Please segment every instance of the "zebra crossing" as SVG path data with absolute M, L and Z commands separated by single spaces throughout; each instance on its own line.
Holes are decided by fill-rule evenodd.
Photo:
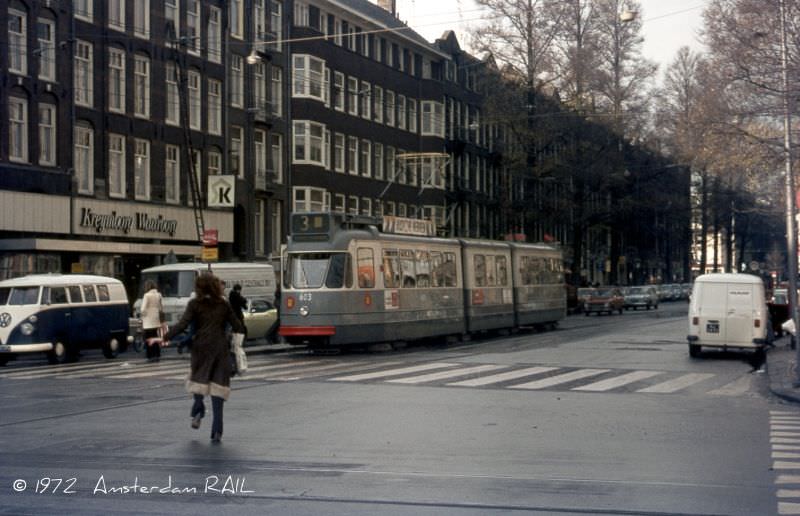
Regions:
M 249 357 L 249 367 L 245 375 L 234 377 L 234 387 L 237 382 L 314 380 L 338 383 L 379 383 L 398 386 L 420 386 L 458 388 L 507 389 L 512 392 L 552 390 L 591 393 L 625 393 L 654 394 L 699 393 L 714 396 L 741 396 L 752 389 L 753 375 L 745 374 L 738 377 L 708 373 L 686 373 L 651 370 L 628 370 L 604 368 L 588 368 L 525 364 L 480 364 L 451 361 L 415 362 L 398 360 L 382 361 L 311 356 L 287 357 L 254 354 Z M 40 365 L 3 368 L 0 372 L 0 381 L 33 380 L 50 378 L 67 380 L 100 378 L 114 380 L 156 379 L 179 382 L 186 378 L 189 366 L 185 357 L 165 359 L 158 363 L 147 363 L 137 356 L 109 361 L 48 366 Z M 779 427 L 774 438 L 783 438 Z
M 773 463 L 773 470 L 778 473 L 775 482 L 777 485 L 777 515 L 800 515 L 800 416 L 795 412 L 772 410 L 770 414 L 770 440 Z

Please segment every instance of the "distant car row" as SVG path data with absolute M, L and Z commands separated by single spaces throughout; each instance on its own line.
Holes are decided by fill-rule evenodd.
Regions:
M 592 313 L 600 314 L 605 313 L 611 314 L 615 312 L 621 313 L 625 310 L 636 310 L 640 308 L 648 310 L 657 309 L 660 301 L 688 300 L 691 289 L 691 284 L 677 284 L 673 285 L 651 285 L 624 287 L 595 287 L 577 289 L 577 301 L 576 312 L 582 312 L 588 315 Z

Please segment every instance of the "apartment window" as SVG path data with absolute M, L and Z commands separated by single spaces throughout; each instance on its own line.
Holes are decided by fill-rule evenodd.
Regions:
M 150 114 L 150 59 L 146 56 L 140 55 L 136 55 L 134 59 L 135 66 L 134 73 L 134 115 L 138 117 L 149 118 Z
M 238 39 L 243 39 L 243 11 L 242 0 L 229 0 L 229 16 L 230 32 L 232 36 Z
M 253 83 L 254 94 L 253 94 L 255 105 L 251 107 L 258 110 L 266 112 L 267 106 L 266 64 L 262 62 L 259 62 L 252 66 L 253 72 Z
M 283 82 L 282 77 L 282 68 L 274 66 L 271 66 L 270 100 L 271 114 L 275 117 L 282 117 L 282 86 Z
M 397 207 L 398 209 L 398 216 L 401 217 L 406 217 L 407 215 L 407 208 L 406 204 L 402 203 L 399 203 Z
M 444 137 L 444 113 L 443 104 L 439 102 L 429 101 L 422 101 L 422 110 L 421 133 L 423 135 Z
M 265 130 L 256 129 L 254 132 L 254 149 L 255 169 L 256 177 L 266 178 L 267 164 L 267 138 Z
M 348 111 L 351 115 L 358 116 L 358 79 L 352 77 L 348 77 Z
M 334 133 L 334 156 L 333 158 L 334 168 L 336 172 L 345 172 L 345 135 L 338 133 Z
M 256 199 L 254 205 L 255 206 L 254 213 L 254 251 L 256 255 L 263 256 L 265 253 L 265 219 L 266 215 L 265 210 L 265 206 L 266 202 L 262 199 Z
M 359 168 L 359 172 L 361 176 L 368 177 L 371 175 L 371 141 L 362 138 L 359 149 L 360 151 Z
M 49 81 L 55 81 L 55 69 L 56 65 L 55 48 L 55 23 L 50 20 L 39 18 L 37 22 L 37 36 L 39 47 L 39 79 Z
M 359 199 L 356 195 L 351 195 L 348 199 L 348 204 L 347 209 L 348 213 L 353 214 L 359 214 Z
M 313 164 L 325 166 L 325 156 L 323 143 L 324 139 L 325 129 L 324 125 L 308 121 L 295 121 L 293 125 L 294 131 L 294 142 L 293 163 Z
M 203 197 L 202 178 L 202 152 L 199 150 L 192 150 L 191 155 L 191 160 L 190 165 L 192 167 L 188 174 L 194 173 L 195 182 L 197 189 L 198 200 L 202 201 Z M 195 195 L 192 191 L 192 186 L 189 182 L 187 186 L 189 190 L 187 197 L 189 204 L 194 205 L 195 203 Z
M 417 101 L 413 99 L 408 99 L 408 130 L 413 133 L 417 133 Z
M 373 95 L 374 99 L 374 103 L 373 107 L 374 111 L 374 117 L 375 121 L 379 123 L 383 123 L 384 115 L 384 106 L 383 87 L 375 86 Z
M 200 55 L 201 45 L 201 4 L 199 0 L 187 0 L 186 17 L 186 26 L 187 24 L 186 35 L 188 38 L 188 46 L 187 50 L 191 53 Z
M 293 212 L 313 212 L 328 211 L 328 198 L 327 193 L 324 189 L 309 187 L 294 187 L 293 192 L 294 205 Z
M 344 24 L 343 20 L 336 20 L 334 23 L 334 43 L 339 46 L 342 46 L 343 42 L 344 28 Z
M 334 194 L 334 201 L 332 211 L 340 213 L 345 213 L 345 194 Z
M 338 111 L 344 111 L 345 107 L 345 102 L 344 75 L 339 72 L 334 72 L 334 89 L 333 93 L 334 97 L 334 109 Z
M 169 203 L 178 203 L 180 199 L 180 178 L 179 151 L 179 147 L 172 145 L 167 145 L 165 159 L 165 200 Z
M 134 4 L 134 35 L 141 38 L 149 39 L 150 35 L 150 0 L 133 0 Z
M 282 201 L 272 201 L 271 226 L 270 230 L 271 240 L 270 252 L 274 255 L 280 254 L 282 239 Z
M 257 40 L 263 40 L 268 31 L 267 21 L 268 23 L 266 5 L 267 0 L 254 0 L 253 5 L 254 15 L 253 19 L 254 27 L 254 35 Z
M 361 115 L 363 118 L 370 119 L 371 117 L 371 105 L 372 101 L 371 96 L 371 84 L 362 81 L 361 86 L 361 90 L 359 93 L 361 100 Z
M 282 5 L 280 0 L 271 0 L 270 5 L 270 29 L 276 40 L 279 41 L 282 39 Z
M 373 163 L 374 161 L 373 170 L 375 179 L 384 179 L 384 165 L 383 144 L 375 142 L 373 146 Z
M 166 79 L 166 113 L 165 120 L 167 124 L 174 125 L 180 125 L 180 106 L 179 89 L 177 73 L 177 69 L 174 63 L 168 62 L 165 67 Z
M 231 56 L 230 99 L 231 105 L 234 107 L 242 108 L 244 95 L 243 90 L 243 58 L 240 56 L 235 54 Z
M 220 63 L 222 54 L 221 49 L 221 9 L 214 7 L 209 7 L 207 30 L 207 43 L 208 47 L 207 52 L 209 61 Z
M 324 135 L 323 147 L 324 157 L 323 156 L 325 168 L 330 171 L 332 165 L 331 158 L 331 131 L 326 129 Z
M 201 113 L 202 115 L 201 100 L 201 77 L 199 72 L 193 71 L 189 71 L 187 75 L 189 100 L 189 127 L 200 131 L 202 122 Z
M 275 175 L 275 183 L 283 183 L 283 177 L 282 160 L 283 156 L 282 135 L 273 132 L 270 136 L 270 165 L 272 170 Z
M 222 175 L 222 156 L 220 152 L 214 151 L 208 151 L 208 175 L 211 176 Z
M 309 5 L 302 2 L 294 2 L 294 25 L 308 27 L 309 25 Z
M 395 92 L 388 90 L 386 92 L 386 124 L 390 126 L 395 126 L 395 112 L 396 108 L 395 101 Z
M 138 200 L 148 200 L 150 196 L 150 141 L 136 138 L 134 148 L 134 168 L 135 198 Z
M 126 172 L 125 145 L 125 136 L 118 134 L 109 133 L 108 138 L 108 159 L 109 163 L 108 178 L 108 189 L 110 197 L 124 198 L 125 194 L 125 176 Z
M 324 92 L 328 87 L 324 79 L 325 61 L 309 55 L 301 55 L 295 54 L 293 57 L 293 65 L 294 69 L 293 80 L 293 97 L 311 98 L 325 102 L 325 97 Z
M 221 81 L 210 79 L 208 81 L 208 133 L 219 135 L 222 131 L 222 100 L 221 95 L 222 85 Z
M 387 216 L 388 215 L 394 216 L 396 212 L 395 209 L 395 202 L 393 201 L 386 201 L 386 204 L 384 212 Z
M 362 55 L 366 57 L 370 57 L 369 34 L 363 33 L 361 35 L 361 51 Z
M 166 35 L 168 40 L 176 40 L 180 35 L 180 0 L 164 0 L 164 17 L 167 24 L 167 33 Z
M 93 15 L 93 0 L 73 0 L 73 6 L 74 12 L 76 17 L 84 19 L 88 21 L 92 21 Z
M 360 204 L 360 214 L 369 216 L 372 215 L 372 201 L 370 198 L 362 197 Z
M 230 174 L 242 177 L 244 173 L 244 150 L 242 146 L 243 136 L 243 127 L 233 126 L 232 125 L 230 133 L 229 162 Z
M 93 175 L 94 171 L 93 160 L 94 135 L 92 129 L 88 126 L 82 124 L 74 126 L 74 168 L 78 183 L 78 192 L 82 194 L 92 194 L 94 181 Z
M 88 107 L 92 107 L 93 103 L 93 53 L 92 44 L 84 41 L 78 40 L 75 46 L 74 79 L 74 87 L 75 91 L 74 96 L 76 104 Z
M 9 97 L 9 160 L 17 162 L 28 162 L 28 103 L 26 99 L 15 97 Z
M 397 100 L 397 127 L 402 130 L 406 130 L 406 97 L 403 95 L 398 95 Z
M 108 86 L 108 108 L 110 112 L 125 113 L 125 84 L 126 86 L 125 77 L 125 51 L 117 48 L 108 48 L 109 59 Z
M 39 104 L 39 147 L 40 151 L 39 158 L 39 164 L 45 166 L 56 166 L 56 106 L 48 104 Z
M 108 10 L 107 16 L 109 28 L 125 32 L 125 0 L 107 0 Z
M 358 139 L 354 137 L 350 136 L 347 139 L 347 165 L 348 173 L 355 175 L 358 174 Z
M 324 71 L 323 92 L 324 104 L 326 108 L 330 108 L 330 90 L 331 72 L 330 68 L 326 67 Z
M 386 146 L 386 176 L 388 181 L 393 182 L 395 181 L 396 172 L 395 165 L 395 148 L 391 146 Z

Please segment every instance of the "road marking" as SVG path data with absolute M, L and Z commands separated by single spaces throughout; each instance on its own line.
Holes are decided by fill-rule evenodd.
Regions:
M 608 369 L 584 369 L 566 373 L 531 382 L 509 386 L 510 389 L 525 389 L 532 390 L 545 388 L 581 379 L 599 375 L 608 372 Z
M 776 431 L 771 431 L 770 434 L 771 437 L 796 437 L 800 438 L 800 432 L 777 431 Z
M 31 371 L 15 371 L 2 375 L 3 378 L 14 379 L 33 379 L 60 375 L 86 370 L 109 369 L 128 367 L 133 367 L 129 365 L 125 366 L 126 362 L 118 362 L 92 363 L 72 364 L 69 366 L 61 366 Z
M 774 444 L 799 444 L 800 446 L 800 439 L 794 439 L 779 437 L 771 437 L 770 442 Z
M 777 492 L 777 496 L 780 498 L 789 498 L 800 497 L 800 490 L 795 489 L 789 490 L 791 489 L 779 489 Z
M 672 393 L 708 379 L 714 377 L 714 374 L 700 373 L 690 373 L 665 382 L 657 384 L 653 386 L 635 391 L 641 393 Z
M 789 475 L 779 474 L 776 480 L 776 484 L 800 484 L 800 475 Z
M 787 452 L 781 451 L 772 451 L 772 459 L 800 459 L 800 453 Z
M 454 386 L 475 387 L 498 383 L 552 371 L 559 369 L 555 367 L 531 367 L 518 370 L 466 380 L 445 384 L 449 386 Z
M 707 394 L 725 396 L 735 396 L 743 394 L 750 391 L 753 377 L 749 375 L 740 378 L 735 381 L 721 387 L 721 388 L 708 392 Z
M 773 444 L 772 447 L 773 450 L 798 451 L 800 451 L 800 445 L 775 444 Z
M 428 370 L 448 368 L 457 365 L 452 363 L 429 363 L 416 366 L 402 368 L 362 374 L 331 378 L 332 381 L 355 381 L 368 380 L 392 376 L 396 376 Z
M 800 503 L 778 502 L 778 514 L 783 515 L 796 515 L 800 514 Z
M 254 375 L 250 375 L 250 370 L 246 371 L 242 377 L 243 380 L 254 379 L 297 379 L 304 378 L 319 372 L 328 371 L 334 369 L 338 372 L 344 372 L 375 368 L 375 364 L 355 364 L 348 366 L 347 364 L 338 363 L 297 369 L 276 371 Z
M 436 381 L 456 377 L 469 375 L 470 374 L 496 370 L 506 367 L 501 365 L 482 365 L 440 372 L 389 380 L 386 383 L 415 384 Z
M 789 425 L 771 424 L 771 429 L 774 430 L 799 430 L 800 432 L 800 425 Z
M 800 469 L 800 462 L 788 461 L 775 461 L 773 464 L 773 469 L 779 470 L 796 469 Z
M 650 371 L 634 371 L 617 377 L 616 377 L 596 382 L 583 386 L 573 388 L 572 391 L 577 391 L 600 392 L 609 390 L 630 384 L 635 382 L 662 374 L 662 372 Z
M 770 415 L 773 416 L 780 416 L 784 415 L 793 416 L 797 416 L 797 412 L 789 411 L 770 410 Z

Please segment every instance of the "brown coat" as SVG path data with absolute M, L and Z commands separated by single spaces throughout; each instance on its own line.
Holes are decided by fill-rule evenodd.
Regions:
M 201 299 L 195 298 L 190 301 L 180 321 L 170 329 L 164 339 L 169 340 L 185 330 L 192 324 L 194 328 L 192 336 L 191 365 L 190 375 L 187 381 L 187 390 L 193 394 L 217 396 L 227 400 L 230 393 L 231 368 L 229 343 L 225 332 L 227 324 L 231 326 L 234 332 L 243 333 L 244 327 L 226 299 L 206 297 Z

